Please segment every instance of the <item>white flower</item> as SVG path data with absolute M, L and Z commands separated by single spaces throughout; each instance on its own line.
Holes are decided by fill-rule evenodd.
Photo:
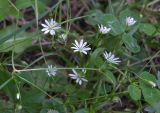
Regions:
M 61 28 L 61 27 L 57 22 L 52 19 L 50 20 L 45 20 L 45 24 L 40 24 L 44 27 L 41 31 L 45 32 L 43 33 L 45 34 L 50 33 L 50 35 L 55 35 L 55 31 Z
M 116 58 L 115 55 L 110 52 L 108 53 L 105 51 L 103 54 L 105 59 L 110 62 L 114 64 L 120 64 L 118 63 L 122 61 L 119 61 L 119 58 Z
M 127 26 L 131 26 L 135 24 L 136 23 L 135 19 L 131 17 L 127 17 L 126 20 L 126 22 Z
M 87 82 L 89 81 L 79 75 L 78 74 L 74 69 L 72 69 L 73 73 L 74 74 L 69 74 L 69 75 L 71 78 L 72 79 L 76 80 L 76 84 L 77 83 L 80 85 L 82 85 L 82 82 Z
M 58 37 L 64 40 L 64 42 L 67 38 L 67 34 L 62 34 Z
M 19 105 L 18 103 L 17 108 L 19 110 L 21 110 L 22 109 L 22 105 Z
M 156 83 L 155 83 L 151 81 L 149 81 L 149 83 L 152 87 L 156 87 Z
M 57 72 L 57 71 L 56 67 L 52 67 L 52 65 L 48 65 L 48 67 L 46 71 L 49 77 L 50 76 L 55 76 Z
M 17 93 L 16 96 L 16 97 L 19 101 L 20 97 L 20 93 Z
M 55 110 L 49 109 L 47 113 L 60 113 L 56 110 Z
M 88 53 L 86 52 L 92 49 L 89 47 L 88 48 L 87 42 L 83 42 L 83 39 L 78 43 L 76 39 L 75 42 L 76 43 L 72 43 L 74 46 L 70 48 L 74 49 L 74 52 L 78 52 L 86 54 Z
M 110 32 L 111 28 L 106 28 L 108 27 L 104 26 L 102 24 L 97 26 L 99 27 L 99 32 L 103 34 L 106 34 Z
M 63 34 L 59 35 L 59 37 L 58 42 L 63 44 L 64 43 L 67 41 L 67 34 Z

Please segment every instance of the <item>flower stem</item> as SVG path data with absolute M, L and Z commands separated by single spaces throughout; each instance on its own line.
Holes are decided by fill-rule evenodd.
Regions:
M 58 70 L 72 70 L 70 69 L 80 70 L 84 69 L 89 70 L 100 71 L 100 69 L 96 68 L 81 68 L 75 67 L 77 68 L 71 67 L 67 68 L 63 67 L 65 68 L 55 68 Z M 28 69 L 16 70 L 16 72 L 22 72 L 35 71 L 46 70 L 48 68 L 37 68 L 33 69 Z

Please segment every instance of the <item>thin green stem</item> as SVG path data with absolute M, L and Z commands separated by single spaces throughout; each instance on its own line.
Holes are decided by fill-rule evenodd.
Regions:
M 115 66 L 111 64 L 108 65 L 113 68 L 118 71 L 118 72 L 124 76 L 125 76 L 127 75 L 120 70 L 120 69 Z
M 85 18 L 91 15 L 85 15 L 83 16 L 78 17 L 70 19 L 69 19 L 60 23 L 61 25 L 71 21 L 79 20 L 80 19 Z
M 8 84 L 13 78 L 12 76 L 11 78 L 7 80 L 1 85 L 0 86 L 0 90 Z
M 100 69 L 96 68 L 78 68 L 71 67 L 67 68 L 55 68 L 58 70 L 73 70 L 71 69 L 80 70 L 84 69 L 89 70 L 100 71 Z M 28 69 L 16 70 L 16 72 L 23 72 L 36 71 L 43 71 L 49 69 L 47 68 L 37 68 L 35 69 Z

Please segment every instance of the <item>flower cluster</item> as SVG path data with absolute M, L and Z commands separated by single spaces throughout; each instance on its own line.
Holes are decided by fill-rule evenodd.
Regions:
M 45 20 L 45 24 L 41 24 L 44 28 L 41 30 L 45 33 L 44 34 L 50 33 L 50 35 L 55 35 L 56 31 L 60 29 L 61 28 L 60 24 L 59 24 L 55 21 L 52 19 L 50 20 Z M 75 40 L 72 47 L 70 48 L 73 49 L 73 52 L 80 52 L 78 53 L 83 54 L 87 55 L 90 50 L 91 52 L 91 47 L 90 49 L 89 44 L 82 39 L 79 41 Z M 74 73 L 69 74 L 69 77 L 74 80 L 75 80 L 77 84 L 82 85 L 82 83 L 87 82 L 88 82 L 88 80 L 74 69 L 72 69 L 72 72 Z M 106 52 L 106 50 L 103 54 L 105 60 L 109 62 L 110 63 L 115 64 L 119 64 L 121 62 L 118 57 L 114 57 L 116 56 L 110 52 Z M 56 76 L 57 70 L 58 70 L 57 68 L 52 66 L 53 65 L 48 65 L 48 69 L 47 67 L 46 71 L 49 77 L 54 76 L 52 77 Z M 101 24 L 102 25 L 98 25 L 99 31 L 102 34 L 106 34 L 110 32 L 111 30 L 112 29 L 108 27 Z M 136 23 L 136 22 L 133 18 L 129 17 L 126 19 L 126 23 L 129 27 L 130 26 Z M 65 41 L 67 37 L 67 35 L 66 34 L 62 34 L 58 37 L 61 39 Z M 84 69 L 86 68 L 82 69 L 82 72 L 84 76 L 85 74 L 86 70 Z

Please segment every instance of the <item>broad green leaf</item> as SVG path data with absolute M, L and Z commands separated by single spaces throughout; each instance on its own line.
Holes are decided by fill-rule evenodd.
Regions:
M 21 89 L 21 98 L 23 101 L 22 102 L 22 106 L 25 106 L 27 112 L 39 112 L 40 111 L 42 107 L 43 99 L 45 96 L 43 93 L 34 88 L 27 88 L 23 87 L 23 89 Z
M 154 25 L 147 23 L 141 23 L 140 26 L 139 30 L 142 32 L 143 32 L 150 36 L 154 34 L 156 30 L 156 27 L 155 29 Z
M 136 53 L 140 51 L 140 48 L 138 44 L 137 43 L 136 39 L 135 39 L 131 36 L 125 33 L 124 33 L 122 37 L 123 42 L 128 50 L 131 52 Z
M 120 37 L 116 36 L 117 37 L 110 36 L 106 36 L 106 37 L 102 39 L 102 46 L 106 48 L 107 48 L 108 51 L 112 51 L 116 50 L 119 51 L 117 50 L 122 50 L 121 45 L 122 41 L 121 43 L 121 37 L 119 36 Z M 106 43 L 107 41 L 107 45 Z
M 139 87 L 133 84 L 132 84 L 128 86 L 128 91 L 131 98 L 136 101 L 141 99 L 141 91 Z
M 111 33 L 114 35 L 118 35 L 124 32 L 126 30 L 124 28 L 119 21 L 114 15 L 110 14 L 105 14 L 103 17 L 102 24 L 106 25 L 106 26 L 111 28 Z
M 18 53 L 22 52 L 28 47 L 32 44 L 32 39 L 27 37 L 19 37 L 14 40 L 13 38 L 8 40 L 2 44 L 0 46 L 0 52 L 8 52 L 14 49 L 15 52 Z
M 10 16 L 18 17 L 18 13 L 14 7 L 10 4 L 8 0 L 0 0 L 0 11 L 1 9 L 0 14 L 0 21 L 1 21 L 7 17 Z
M 96 25 L 97 26 L 100 22 L 101 24 L 102 18 L 103 20 L 103 15 L 104 15 L 100 10 L 94 9 L 96 10 L 91 10 L 86 13 L 86 15 L 91 15 L 86 18 L 85 19 L 86 22 L 91 25 Z
M 115 77 L 111 71 L 107 70 L 103 73 L 105 73 L 104 78 L 106 80 L 111 83 L 115 86 L 116 86 L 117 82 Z
M 147 72 L 142 72 L 139 77 L 140 77 L 139 81 L 141 89 L 142 89 L 143 97 L 144 95 L 144 100 L 149 104 L 158 112 L 160 111 L 160 91 L 152 86 L 149 82 L 151 81 L 151 82 L 155 83 L 156 81 L 156 80 L 155 76 Z
M 94 66 L 98 67 L 102 66 L 104 62 L 100 56 L 101 54 L 105 49 L 106 48 L 99 48 L 95 50 L 91 55 L 91 56 L 89 60 L 88 66 Z
M 35 11 L 35 1 L 33 0 L 16 0 L 16 7 L 19 9 L 24 9 L 28 7 L 33 7 Z M 45 10 L 45 4 L 40 0 L 38 0 L 37 5 L 38 3 L 38 9 L 39 13 L 43 13 Z
M 8 97 L 9 95 L 9 99 L 13 102 L 15 102 L 16 98 L 17 89 L 15 83 L 13 79 L 11 81 L 10 79 L 12 78 L 12 74 L 11 76 L 8 72 L 6 72 L 0 69 L 0 86 L 3 85 L 4 85 L 5 82 L 7 82 L 7 84 L 5 84 L 6 85 L 2 87 L 4 88 L 0 89 L 5 92 Z
M 34 33 L 30 33 L 22 32 L 20 34 L 16 35 L 15 34 L 15 39 L 14 41 L 14 36 L 0 45 L 0 52 L 8 52 L 14 49 L 15 52 L 18 53 L 22 52 L 23 51 L 32 44 L 32 42 L 33 38 L 32 40 L 33 36 L 35 40 L 36 38 Z M 0 32 L 0 34 L 2 37 L 7 35 L 16 30 L 15 27 L 17 26 L 13 25 L 11 26 L 9 26 L 4 29 L 3 28 Z M 15 45 L 15 49 L 14 47 Z
M 16 7 L 20 9 L 23 9 L 31 6 L 35 4 L 32 4 L 31 0 L 16 0 Z

